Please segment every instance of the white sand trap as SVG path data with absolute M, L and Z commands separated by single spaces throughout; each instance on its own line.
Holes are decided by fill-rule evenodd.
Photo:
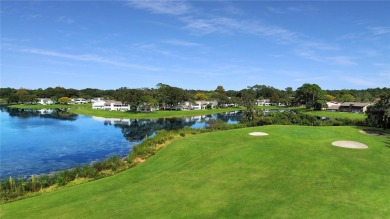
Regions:
M 262 132 L 252 132 L 250 133 L 249 134 L 249 135 L 256 136 L 265 136 L 269 134 Z
M 336 141 L 332 142 L 332 145 L 335 146 L 347 148 L 360 149 L 364 149 L 368 148 L 368 146 L 362 143 L 357 142 L 353 141 Z

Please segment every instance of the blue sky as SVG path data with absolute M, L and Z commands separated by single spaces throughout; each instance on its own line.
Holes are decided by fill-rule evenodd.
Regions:
M 360 89 L 382 87 L 390 87 L 390 1 L 221 1 L 142 0 L 131 1 L 1 1 L 1 87 L 28 88 L 33 89 L 59 86 L 79 89 L 86 88 L 115 89 L 121 87 L 139 88 L 144 87 L 154 88 L 159 82 L 187 89 L 213 90 L 220 84 L 227 90 L 238 90 L 257 84 L 263 84 L 282 89 L 290 86 L 295 89 L 305 83 L 315 83 L 324 89 Z

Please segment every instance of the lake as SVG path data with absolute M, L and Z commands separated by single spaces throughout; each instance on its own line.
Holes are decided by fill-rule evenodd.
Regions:
M 152 136 L 157 130 L 166 129 L 178 129 L 186 127 L 197 128 L 204 128 L 207 121 L 219 119 L 230 124 L 238 123 L 241 118 L 241 112 L 225 113 L 191 117 L 163 119 L 111 119 L 71 114 L 65 110 L 53 109 L 32 110 L 24 109 L 14 109 L 3 107 L 0 110 L 0 125 L 1 130 L 0 141 L 0 178 L 11 177 L 23 177 L 67 169 L 117 155 L 123 157 L 127 155 L 133 147 L 141 142 L 148 136 Z

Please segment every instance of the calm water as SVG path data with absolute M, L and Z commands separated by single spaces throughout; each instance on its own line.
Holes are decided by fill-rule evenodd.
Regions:
M 207 121 L 216 119 L 220 119 L 228 123 L 237 123 L 241 118 L 241 114 L 236 115 L 216 114 L 211 115 L 185 118 L 161 119 L 154 119 L 150 120 L 142 119 L 135 120 L 125 119 L 109 119 L 94 117 L 70 114 L 65 111 L 57 110 L 25 110 L 4 108 L 0 108 L 1 137 L 0 142 L 0 178 L 12 176 L 15 177 L 27 177 L 32 175 L 67 169 L 80 165 L 90 163 L 97 160 L 107 158 L 114 155 L 125 156 L 130 152 L 131 148 L 144 140 L 146 136 L 152 136 L 156 130 L 167 129 L 179 129 L 184 127 L 201 128 L 205 126 Z

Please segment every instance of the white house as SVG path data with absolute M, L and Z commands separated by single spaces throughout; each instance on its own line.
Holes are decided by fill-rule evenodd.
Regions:
M 256 101 L 256 105 L 259 106 L 271 106 L 271 103 L 269 99 L 259 99 L 257 100 Z
M 39 98 L 38 101 L 39 104 L 46 105 L 50 105 L 54 104 L 54 101 L 48 98 Z
M 324 109 L 324 110 L 329 111 L 338 111 L 340 107 L 341 103 L 328 101 L 326 103 L 327 107 L 325 108 Z
M 105 99 L 101 97 L 97 97 L 99 98 L 95 98 L 91 99 L 92 104 L 93 103 L 98 101 L 102 101 Z
M 130 106 L 119 101 L 109 100 L 99 100 L 101 101 L 96 101 L 92 103 L 92 109 L 101 109 L 111 111 L 128 111 L 130 110 Z
M 88 102 L 86 99 L 82 98 L 73 98 L 70 100 L 72 100 L 71 104 L 84 104 Z
M 211 101 L 207 101 L 201 100 L 203 101 L 196 101 L 193 103 L 188 102 L 190 101 L 186 101 L 182 106 L 181 104 L 181 109 L 186 110 L 196 110 L 207 109 L 209 105 L 211 108 L 215 108 L 218 104 L 219 103 L 215 100 Z
M 102 100 L 94 100 L 92 103 L 92 109 L 104 109 L 104 108 L 106 101 Z

